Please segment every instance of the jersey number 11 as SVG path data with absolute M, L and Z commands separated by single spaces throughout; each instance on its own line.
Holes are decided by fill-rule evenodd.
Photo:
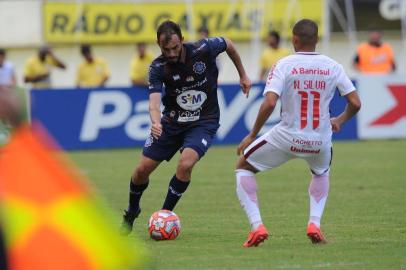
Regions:
M 305 128 L 307 126 L 308 122 L 308 111 L 309 93 L 304 91 L 298 91 L 298 92 L 301 97 L 301 104 L 300 117 L 301 129 Z M 313 95 L 313 108 L 312 113 L 313 125 L 313 129 L 315 129 L 319 126 L 320 108 L 319 110 L 320 100 L 320 93 L 315 91 L 310 91 L 310 94 Z

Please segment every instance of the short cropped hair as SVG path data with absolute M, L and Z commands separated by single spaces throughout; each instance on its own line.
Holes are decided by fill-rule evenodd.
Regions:
M 203 26 L 199 28 L 198 31 L 200 33 L 205 33 L 208 37 L 209 35 L 209 29 L 205 26 Z
M 180 41 L 182 39 L 182 35 L 180 26 L 177 24 L 171 21 L 167 20 L 160 24 L 157 30 L 157 39 L 159 42 L 159 39 L 162 34 L 165 35 L 165 43 L 168 43 L 170 40 L 172 35 L 175 34 L 179 37 Z
M 6 54 L 6 53 L 5 49 L 1 48 L 0 49 L 0 55 L 5 56 Z
M 90 54 L 91 52 L 91 46 L 87 44 L 82 44 L 80 50 L 82 55 L 86 54 Z
M 318 28 L 317 24 L 313 21 L 309 19 L 302 19 L 295 24 L 292 31 L 293 35 L 297 36 L 300 40 L 301 44 L 306 45 L 313 45 L 317 43 L 318 33 Z
M 268 35 L 269 36 L 271 36 L 275 38 L 277 43 L 281 42 L 280 41 L 280 36 L 278 32 L 273 30 L 269 32 Z

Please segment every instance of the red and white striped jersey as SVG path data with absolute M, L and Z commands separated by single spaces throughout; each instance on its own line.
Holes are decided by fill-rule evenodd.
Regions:
M 279 95 L 281 103 L 281 121 L 275 128 L 282 137 L 282 141 L 292 140 L 292 137 L 301 139 L 322 141 L 324 145 L 331 141 L 332 130 L 330 120 L 329 105 L 337 87 L 342 97 L 355 90 L 355 88 L 353 84 L 346 74 L 342 66 L 327 56 L 312 52 L 299 52 L 286 57 L 277 62 L 270 71 L 264 91 L 264 95 L 268 92 L 272 91 Z

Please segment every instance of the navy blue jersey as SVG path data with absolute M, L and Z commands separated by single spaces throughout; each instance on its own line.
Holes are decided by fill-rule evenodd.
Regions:
M 217 37 L 213 38 L 203 39 L 194 43 L 184 43 L 182 48 L 186 51 L 185 62 L 178 62 L 174 63 L 168 62 L 162 54 L 152 62 L 149 72 L 149 89 L 150 93 L 158 92 L 162 94 L 162 100 L 164 107 L 163 115 L 166 119 L 180 123 L 185 123 L 197 121 L 203 119 L 219 119 L 220 115 L 217 97 L 217 89 L 218 71 L 216 63 L 216 57 L 226 50 L 227 46 L 224 38 Z

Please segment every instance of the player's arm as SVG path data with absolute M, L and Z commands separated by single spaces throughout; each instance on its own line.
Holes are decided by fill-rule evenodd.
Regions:
M 162 133 L 161 116 L 161 109 L 160 109 L 162 93 L 163 86 L 162 71 L 159 65 L 152 63 L 149 69 L 149 93 L 150 91 L 149 98 L 149 109 L 151 121 L 151 132 L 154 138 L 160 137 Z
M 48 73 L 43 74 L 34 76 L 30 76 L 28 75 L 24 76 L 24 82 L 27 83 L 34 83 L 42 81 L 48 78 L 50 74 Z
M 352 64 L 354 69 L 358 71 L 360 70 L 359 67 L 359 56 L 360 55 L 356 54 L 353 59 L 353 63 Z
M 356 53 L 352 61 L 352 65 L 355 70 L 360 71 L 360 66 L 359 68 L 360 62 L 360 57 L 362 49 L 362 45 L 357 47 Z
M 161 93 L 155 92 L 149 94 L 149 109 L 151 121 L 151 132 L 154 138 L 156 138 L 156 139 L 161 136 L 162 132 L 162 126 L 160 121 L 161 119 L 161 113 L 160 109 L 161 99 Z
M 106 83 L 109 78 L 109 76 L 105 74 L 105 76 L 104 74 L 101 82 L 100 84 L 100 87 L 104 87 Z
M 43 74 L 38 74 L 35 69 L 31 61 L 29 60 L 28 60 L 24 68 L 24 82 L 27 83 L 34 83 L 42 81 L 48 78 L 49 76 L 49 72 L 47 72 Z
M 239 54 L 231 40 L 227 38 L 225 38 L 226 44 L 227 46 L 226 51 L 230 59 L 231 59 L 237 70 L 240 78 L 240 85 L 244 94 L 248 97 L 249 92 L 252 84 L 246 73 Z
M 109 68 L 107 64 L 104 60 L 102 60 L 100 65 L 102 66 L 103 73 L 102 77 L 103 76 L 100 83 L 100 87 L 104 87 L 106 83 L 110 76 L 110 72 Z
M 395 72 L 397 68 L 396 63 L 394 59 L 395 58 L 394 55 L 393 51 L 391 47 L 388 48 L 390 48 L 389 52 L 389 56 L 391 60 L 391 72 Z
M 358 95 L 356 91 L 353 91 L 346 95 L 345 94 L 346 101 L 347 99 L 347 104 L 344 110 L 339 116 L 332 118 L 331 119 L 332 131 L 336 132 L 340 131 L 341 127 L 342 123 L 343 124 L 350 119 L 360 110 L 361 106 L 361 102 Z
M 57 67 L 62 69 L 66 69 L 66 65 L 59 59 L 57 58 L 53 52 L 53 51 L 50 50 L 48 54 L 49 56 L 52 60 L 53 64 Z
M 276 105 L 276 104 L 279 97 L 275 92 L 268 91 L 270 92 L 267 92 L 258 112 L 256 120 L 254 126 L 249 134 L 242 140 L 237 149 L 237 154 L 240 155 L 245 148 L 254 141 L 259 132 L 265 123 L 272 113 Z

